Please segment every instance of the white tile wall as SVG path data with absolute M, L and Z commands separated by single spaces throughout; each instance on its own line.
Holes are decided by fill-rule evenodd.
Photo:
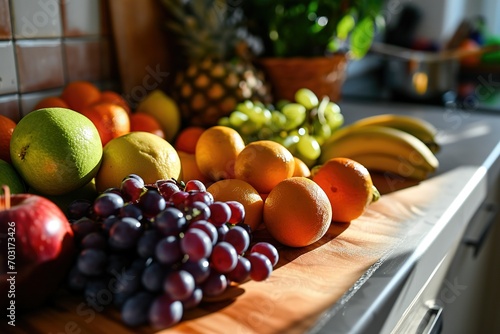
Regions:
M 60 37 L 62 33 L 61 17 L 60 12 L 60 0 L 16 0 L 11 2 L 14 33 L 15 38 L 20 39 L 56 37 Z
M 6 41 L 4 42 L 0 42 L 0 94 L 6 94 L 13 93 L 17 92 L 18 88 L 17 78 L 16 71 L 16 65 L 14 53 L 14 45 L 12 41 Z

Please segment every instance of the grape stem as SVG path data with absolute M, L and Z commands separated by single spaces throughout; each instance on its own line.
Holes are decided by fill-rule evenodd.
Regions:
M 5 185 L 2 185 L 2 187 L 4 195 L 2 199 L 2 201 L 0 201 L 0 211 L 9 210 L 11 206 L 10 197 L 11 197 L 10 190 L 9 186 Z

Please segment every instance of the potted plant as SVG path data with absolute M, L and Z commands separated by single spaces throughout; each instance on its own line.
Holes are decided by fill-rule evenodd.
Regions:
M 328 96 L 334 101 L 339 99 L 342 84 L 345 78 L 345 69 L 349 59 L 358 59 L 363 57 L 369 49 L 377 29 L 383 22 L 381 14 L 382 0 L 278 0 L 274 1 L 262 0 L 247 0 L 241 4 L 245 25 L 257 55 L 256 61 L 264 69 L 273 88 L 274 98 L 291 100 L 296 90 L 300 88 L 309 88 L 319 96 Z

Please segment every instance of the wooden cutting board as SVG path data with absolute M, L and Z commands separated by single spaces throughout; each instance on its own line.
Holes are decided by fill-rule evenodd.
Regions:
M 230 289 L 224 300 L 216 302 L 205 303 L 185 314 L 185 319 L 178 325 L 162 333 L 284 333 L 302 333 L 313 326 L 324 311 L 331 306 L 376 262 L 391 251 L 400 241 L 405 227 L 415 214 L 410 208 L 426 200 L 426 196 L 411 196 L 411 204 L 397 201 L 389 196 L 383 196 L 378 203 L 372 204 L 367 212 L 361 217 L 349 224 L 332 224 L 326 235 L 318 242 L 306 248 L 290 248 L 278 246 L 281 258 L 270 278 L 263 282 L 249 281 Z M 16 328 L 8 327 L 4 321 L 0 327 L 0 332 L 25 333 L 134 333 L 155 333 L 153 329 L 147 326 L 131 329 L 122 325 L 119 313 L 113 309 L 100 312 L 91 312 L 92 308 L 84 302 L 83 298 L 62 292 L 50 305 L 25 316 L 18 316 Z M 257 240 L 273 241 L 267 235 L 265 230 L 261 230 L 256 236 Z

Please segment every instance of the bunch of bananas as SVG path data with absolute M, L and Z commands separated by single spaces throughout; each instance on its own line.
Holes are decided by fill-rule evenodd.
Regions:
M 362 164 L 371 172 L 382 172 L 418 181 L 424 180 L 438 168 L 439 162 L 435 155 L 439 150 L 439 145 L 436 141 L 437 129 L 428 122 L 414 117 L 392 114 L 384 114 L 367 117 L 344 127 L 338 130 L 322 144 L 319 163 L 322 164 L 332 158 L 337 157 L 346 157 L 357 161 Z

